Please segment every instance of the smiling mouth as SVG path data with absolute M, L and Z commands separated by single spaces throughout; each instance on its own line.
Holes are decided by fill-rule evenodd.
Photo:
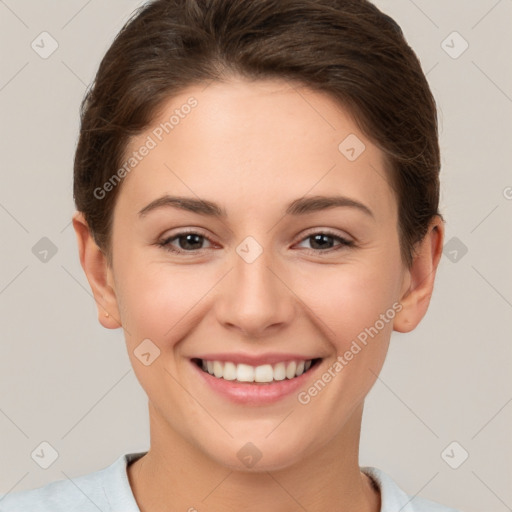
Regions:
M 294 360 L 272 364 L 265 364 L 258 366 L 253 366 L 245 364 L 237 364 L 228 361 L 206 360 L 195 358 L 191 360 L 203 371 L 216 378 L 231 381 L 243 383 L 272 384 L 270 383 L 286 380 L 291 380 L 299 377 L 309 371 L 321 361 L 321 358 L 306 360 Z

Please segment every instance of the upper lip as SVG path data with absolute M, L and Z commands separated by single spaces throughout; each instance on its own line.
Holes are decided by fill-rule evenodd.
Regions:
M 205 354 L 191 358 L 209 361 L 232 362 L 236 364 L 245 364 L 253 366 L 258 366 L 266 364 L 276 364 L 280 362 L 297 361 L 306 361 L 316 359 L 319 357 L 311 356 L 307 356 L 291 353 L 271 353 L 255 355 L 239 353 L 217 353 L 213 354 Z

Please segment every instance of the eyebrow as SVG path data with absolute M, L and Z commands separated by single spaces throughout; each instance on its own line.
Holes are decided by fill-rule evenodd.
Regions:
M 343 196 L 322 196 L 318 195 L 299 198 L 291 202 L 286 209 L 285 214 L 295 216 L 304 215 L 323 210 L 339 207 L 348 207 L 357 209 L 374 219 L 374 215 L 368 206 L 356 200 Z M 151 211 L 165 207 L 172 207 L 192 212 L 201 215 L 210 217 L 227 219 L 227 211 L 214 202 L 203 199 L 165 195 L 153 201 L 139 211 L 139 216 L 142 217 L 146 215 Z

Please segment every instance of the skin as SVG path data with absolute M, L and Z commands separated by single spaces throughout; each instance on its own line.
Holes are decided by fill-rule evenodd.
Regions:
M 435 217 L 409 268 L 401 261 L 397 224 L 397 199 L 385 178 L 387 174 L 384 155 L 360 130 L 349 114 L 325 94 L 277 80 L 251 82 L 233 78 L 228 81 L 189 89 L 168 101 L 150 128 L 130 141 L 127 154 L 139 148 L 155 128 L 193 95 L 199 104 L 124 178 L 113 216 L 111 265 L 93 240 L 83 216 L 77 212 L 73 222 L 78 241 L 80 259 L 98 306 L 99 322 L 108 329 L 122 327 L 134 372 L 148 397 L 151 443 L 148 454 L 127 468 L 132 491 L 142 511 L 249 511 L 343 510 L 379 512 L 380 496 L 357 465 L 363 403 L 384 362 L 392 330 L 405 333 L 415 328 L 427 311 L 442 249 L 444 230 L 442 219 Z M 304 391 L 344 354 L 358 335 L 398 302 L 403 308 L 306 406 L 298 402 L 296 392 L 270 405 L 233 404 L 203 384 L 189 358 L 205 353 L 234 352 L 250 353 L 287 352 L 322 358 L 320 365 L 311 373 Z M 165 194 L 199 198 L 216 202 L 227 211 L 227 219 L 212 218 L 167 206 L 141 216 L 138 211 Z M 369 207 L 373 216 L 353 207 L 337 207 L 297 216 L 284 216 L 287 204 L 302 196 L 342 194 Z M 349 134 L 355 134 L 367 147 L 352 163 L 337 148 Z M 190 248 L 186 238 L 174 239 L 170 245 L 187 253 L 177 255 L 158 245 L 159 240 L 172 238 L 186 227 L 204 236 Z M 147 337 L 159 348 L 161 355 L 146 367 L 133 352 Z M 249 264 L 235 250 L 248 235 L 255 239 L 264 252 Z M 246 468 L 236 454 L 250 440 L 263 456 L 253 468 Z M 334 237 L 321 247 L 310 237 L 326 230 L 355 243 L 345 247 Z

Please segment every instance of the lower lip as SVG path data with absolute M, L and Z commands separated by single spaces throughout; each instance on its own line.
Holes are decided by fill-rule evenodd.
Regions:
M 254 405 L 264 405 L 274 403 L 296 392 L 301 388 L 305 387 L 306 382 L 309 378 L 316 370 L 319 365 L 319 362 L 313 366 L 306 372 L 300 376 L 292 379 L 286 379 L 266 384 L 246 383 L 235 380 L 227 380 L 213 376 L 199 368 L 197 364 L 191 361 L 191 364 L 208 385 L 215 391 L 232 401 L 239 404 Z

